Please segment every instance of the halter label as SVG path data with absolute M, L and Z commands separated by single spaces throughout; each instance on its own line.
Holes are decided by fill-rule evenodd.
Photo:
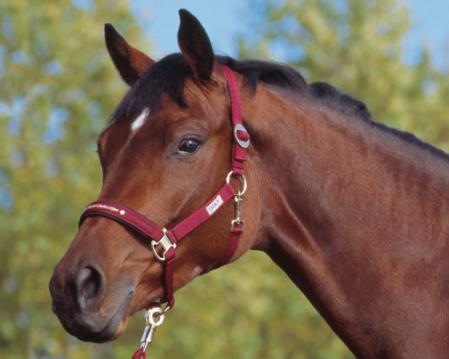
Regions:
M 223 204 L 223 200 L 221 196 L 219 194 L 206 208 L 207 211 L 209 215 L 211 215 Z

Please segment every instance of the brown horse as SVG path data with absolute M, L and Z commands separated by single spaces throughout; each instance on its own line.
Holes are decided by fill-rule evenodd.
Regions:
M 223 69 L 225 65 L 234 70 L 241 93 L 243 117 L 252 139 L 245 171 L 249 187 L 243 205 L 244 230 L 232 259 L 237 259 L 251 249 L 265 251 L 305 294 L 334 330 L 359 358 L 448 358 L 449 351 L 449 222 L 445 217 L 449 210 L 449 156 L 409 134 L 392 129 L 373 121 L 362 103 L 323 83 L 308 84 L 290 67 L 258 61 L 241 61 L 215 56 L 205 31 L 193 16 L 182 10 L 178 39 L 181 53 L 168 56 L 157 62 L 131 46 L 109 25 L 105 27 L 107 48 L 121 76 L 131 88 L 116 110 L 110 124 L 98 138 L 98 150 L 104 177 L 99 199 L 123 204 L 150 218 L 159 226 L 172 227 L 203 204 L 222 184 L 230 166 L 231 130 L 229 119 L 230 105 Z M 125 328 L 129 315 L 151 306 L 164 295 L 163 268 L 152 252 L 147 238 L 108 218 L 90 217 L 85 220 L 66 253 L 56 268 L 50 284 L 54 310 L 66 330 L 80 339 L 99 342 L 115 339 Z M 179 289 L 198 275 L 217 268 L 228 243 L 229 223 L 235 213 L 233 203 L 227 203 L 224 207 L 179 244 L 173 264 L 174 288 Z

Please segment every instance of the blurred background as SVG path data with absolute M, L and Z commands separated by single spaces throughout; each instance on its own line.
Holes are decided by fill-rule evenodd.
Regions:
M 100 184 L 100 168 L 95 151 L 95 140 L 115 106 L 127 90 L 115 71 L 103 45 L 103 24 L 110 21 L 131 42 L 155 58 L 177 50 L 178 9 L 183 6 L 192 11 L 206 27 L 217 52 L 243 58 L 255 57 L 287 62 L 299 70 L 310 81 L 323 80 L 364 101 L 377 120 L 413 133 L 444 149 L 449 150 L 449 23 L 447 19 L 449 5 L 446 1 L 390 0 L 300 0 L 156 1 L 70 0 L 48 1 L 0 0 L 0 358 L 128 358 L 137 345 L 143 328 L 142 315 L 134 315 L 125 334 L 113 343 L 99 345 L 83 343 L 66 334 L 51 311 L 48 281 L 54 267 L 76 232 L 78 217 L 85 205 L 96 198 Z M 199 278 L 177 294 L 177 306 L 158 333 L 151 351 L 151 358 L 297 358 L 340 359 L 353 357 L 284 274 L 261 253 L 250 253 L 236 263 Z

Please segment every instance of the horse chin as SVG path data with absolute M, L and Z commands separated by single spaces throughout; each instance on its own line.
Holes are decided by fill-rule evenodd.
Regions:
M 145 304 L 136 307 L 133 302 L 133 295 L 128 296 L 122 303 L 106 325 L 100 332 L 86 335 L 82 335 L 71 333 L 81 340 L 90 342 L 101 343 L 112 341 L 118 338 L 123 333 L 127 326 L 129 317 L 137 312 L 155 307 L 160 306 L 158 298 L 161 296 L 161 289 L 154 291 L 154 295 L 150 295 L 149 297 L 154 299 L 149 302 L 147 300 Z
M 113 341 L 116 339 L 123 333 L 127 326 L 128 322 L 128 317 L 126 314 L 125 317 L 120 320 L 116 326 L 108 326 L 101 332 L 99 336 L 89 340 L 88 341 L 99 343 L 110 342 L 108 341 Z
M 126 327 L 128 322 L 128 316 L 126 316 L 120 320 L 116 320 L 116 318 L 112 318 L 110 322 L 106 326 L 106 327 L 99 332 L 93 335 L 83 336 L 76 336 L 81 340 L 91 342 L 99 343 L 103 343 L 115 340 L 122 334 Z
M 122 334 L 126 327 L 128 322 L 128 309 L 133 295 L 128 295 L 122 302 L 112 316 L 105 320 L 101 318 L 97 324 L 94 313 L 85 313 L 77 315 L 71 320 L 67 321 L 60 318 L 61 322 L 67 331 L 79 339 L 83 341 L 102 343 L 115 340 L 117 338 Z M 83 319 L 87 317 L 89 319 Z M 105 324 L 99 324 L 105 322 Z

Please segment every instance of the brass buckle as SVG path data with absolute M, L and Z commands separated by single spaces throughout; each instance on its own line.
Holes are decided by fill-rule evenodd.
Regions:
M 167 235 L 167 231 L 164 227 L 163 232 L 163 236 L 158 240 L 160 241 L 152 240 L 151 243 L 152 249 L 154 254 L 158 260 L 163 262 L 166 261 L 166 255 L 170 249 L 176 249 L 176 243 L 173 243 Z M 162 254 L 159 254 L 158 250 L 157 249 L 158 245 L 162 247 Z

